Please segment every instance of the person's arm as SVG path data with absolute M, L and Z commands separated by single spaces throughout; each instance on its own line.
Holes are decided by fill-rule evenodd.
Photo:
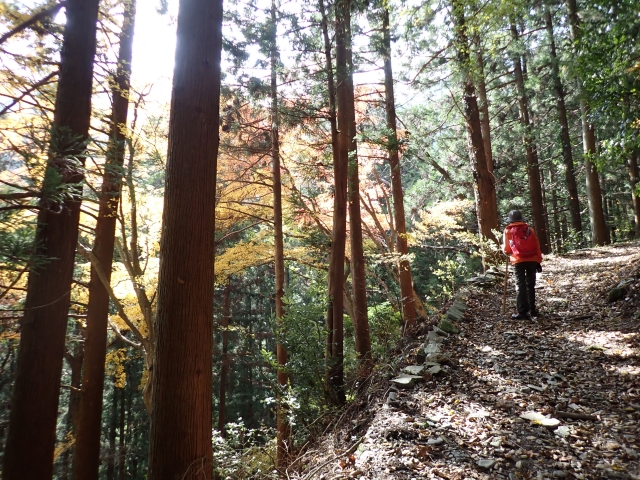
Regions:
M 505 229 L 504 231 L 503 238 L 503 252 L 508 255 L 512 254 L 512 251 L 509 242 L 510 237 L 509 233 L 509 229 Z
M 534 229 L 533 227 L 529 227 L 531 230 L 531 232 L 536 240 L 537 248 L 537 252 L 542 259 L 542 254 L 540 244 Z
M 542 258 L 542 254 L 540 246 L 539 241 L 536 234 L 535 235 L 535 230 L 531 227 L 530 227 L 532 235 L 533 235 L 536 240 L 538 257 L 539 256 L 541 260 Z M 537 263 L 536 270 L 539 274 L 540 273 L 542 272 L 542 268 L 541 263 Z

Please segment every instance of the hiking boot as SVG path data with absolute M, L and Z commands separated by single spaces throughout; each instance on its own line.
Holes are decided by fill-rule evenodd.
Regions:
M 539 310 L 535 309 L 529 312 L 532 317 L 541 317 L 542 315 L 542 314 Z
M 515 313 L 511 315 L 511 319 L 518 320 L 526 320 L 530 318 L 528 314 L 526 313 Z

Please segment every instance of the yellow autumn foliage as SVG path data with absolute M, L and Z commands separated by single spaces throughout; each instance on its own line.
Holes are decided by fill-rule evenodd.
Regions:
M 420 240 L 438 240 L 442 241 L 455 239 L 460 241 L 467 242 L 471 241 L 476 237 L 472 233 L 467 231 L 463 226 L 464 216 L 473 206 L 473 202 L 469 200 L 456 200 L 447 202 L 441 202 L 423 212 L 420 222 L 417 222 L 415 226 L 415 237 Z
M 120 349 L 108 351 L 105 360 L 105 366 L 106 376 L 114 376 L 114 387 L 119 388 L 124 388 L 126 384 L 126 373 L 124 367 L 124 363 L 127 357 L 127 348 L 121 348 Z

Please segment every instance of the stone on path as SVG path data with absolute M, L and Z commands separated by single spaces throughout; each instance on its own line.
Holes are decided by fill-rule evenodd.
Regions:
M 486 286 L 491 286 L 496 283 L 499 279 L 494 275 L 478 275 L 480 276 L 472 277 L 466 279 L 467 284 L 471 285 L 475 285 L 483 287 Z
M 427 338 L 427 343 L 439 343 L 443 342 L 444 339 L 445 338 L 434 331 L 432 331 L 428 333 Z
M 421 365 L 411 365 L 406 367 L 401 371 L 404 373 L 411 375 L 417 375 L 415 376 L 423 375 L 425 372 L 425 366 Z
M 546 389 L 546 387 L 542 387 L 532 384 L 527 384 L 527 388 L 528 387 L 533 390 L 540 392 L 544 392 Z
M 440 345 L 434 343 L 430 343 L 423 347 L 424 353 L 428 356 L 433 354 L 437 354 L 441 352 L 441 348 Z
M 445 440 L 441 437 L 436 437 L 438 438 L 429 439 L 427 442 L 428 445 L 435 446 L 441 445 L 445 443 Z
M 445 314 L 447 319 L 454 321 L 461 321 L 464 317 L 464 311 L 461 311 L 456 308 L 452 307 L 447 310 L 446 314 Z M 442 329 L 446 331 L 448 330 Z
M 608 302 L 614 302 L 621 299 L 626 295 L 628 286 L 636 280 L 632 277 L 619 282 L 617 286 L 611 290 L 608 295 Z
M 446 319 L 442 319 L 438 325 L 438 328 L 448 333 L 454 334 L 458 334 L 460 331 L 452 322 Z
M 440 336 L 445 337 L 447 337 L 449 334 L 446 332 L 442 330 L 436 325 L 434 325 L 433 328 L 433 332 Z
M 478 461 L 477 460 L 477 465 L 482 468 L 488 469 L 494 466 L 497 462 L 497 460 L 493 459 L 483 459 Z
M 401 376 L 394 378 L 390 380 L 396 387 L 401 388 L 411 388 L 418 382 L 423 380 L 423 376 L 411 375 L 401 375 Z

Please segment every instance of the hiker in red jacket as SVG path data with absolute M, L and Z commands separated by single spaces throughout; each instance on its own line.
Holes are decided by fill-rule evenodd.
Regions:
M 512 314 L 512 319 L 526 319 L 540 315 L 535 306 L 535 292 L 536 272 L 542 272 L 541 262 L 542 255 L 539 243 L 533 228 L 523 221 L 521 212 L 517 210 L 510 211 L 507 218 L 508 224 L 505 229 L 504 234 L 503 251 L 510 256 L 510 260 L 514 268 L 516 278 L 517 306 L 518 313 Z

